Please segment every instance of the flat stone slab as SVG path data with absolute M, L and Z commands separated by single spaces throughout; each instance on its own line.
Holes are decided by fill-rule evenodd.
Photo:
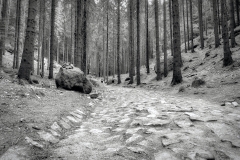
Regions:
M 182 142 L 182 140 L 180 138 L 184 135 L 180 133 L 167 133 L 169 134 L 165 134 L 162 139 L 163 146 L 167 146 L 178 143 Z
M 42 131 L 38 132 L 38 133 L 40 137 L 41 138 L 46 141 L 53 143 L 55 143 L 59 142 L 59 139 L 55 138 L 52 134 L 49 133 L 44 131 Z
M 0 160 L 25 160 L 30 158 L 27 155 L 27 151 L 26 147 L 20 146 L 14 146 L 10 148 L 0 157 Z
M 154 154 L 155 160 L 181 160 L 175 156 L 174 153 L 173 153 L 169 151 L 161 151 L 159 152 Z
M 145 124 L 143 125 L 145 126 L 160 127 L 170 124 L 172 122 L 169 120 L 164 120 L 158 119 L 154 119 Z
M 130 118 L 126 118 L 121 120 L 120 119 L 119 123 L 125 124 L 130 122 L 132 120 Z
M 202 117 L 194 113 L 185 112 L 186 115 L 188 115 L 190 120 L 193 121 L 200 121 L 204 122 L 205 121 L 204 117 Z
M 177 119 L 179 120 L 174 120 L 174 123 L 181 128 L 184 128 L 193 126 L 193 123 L 188 119 L 182 120 L 184 119 Z
M 239 131 L 238 131 L 231 126 L 223 123 L 219 123 L 209 122 L 211 123 L 206 123 L 206 126 L 214 132 L 221 140 L 222 141 L 227 141 L 231 142 L 234 147 L 236 147 L 240 148 L 240 141 L 239 137 L 240 137 Z
M 77 123 L 82 122 L 80 120 L 71 116 L 67 116 L 66 118 L 70 120 L 70 121 L 74 123 Z
M 51 127 L 51 129 L 57 131 L 61 131 L 62 129 L 58 124 L 57 122 L 54 122 Z
M 25 137 L 26 142 L 29 143 L 29 144 L 39 148 L 43 148 L 44 146 L 43 145 L 38 143 L 39 142 L 34 141 L 30 138 L 29 137 Z
M 102 130 L 98 129 L 91 129 L 89 132 L 93 134 L 98 134 L 104 132 Z
M 142 154 L 142 153 L 146 153 L 147 152 L 143 149 L 139 147 L 127 147 L 127 149 L 135 153 Z
M 69 128 L 70 130 L 71 126 L 63 120 L 59 120 L 61 121 L 59 122 L 62 126 L 63 128 L 68 130 Z
M 126 134 L 136 134 L 138 131 L 144 129 L 140 127 L 137 128 L 131 128 L 127 129 Z
M 76 112 L 77 113 L 73 112 L 70 112 L 71 115 L 79 119 L 82 119 L 83 117 L 83 116 L 79 114 Z
M 133 135 L 125 141 L 127 142 L 125 143 L 129 144 L 137 141 L 142 139 L 144 138 L 140 135 L 136 134 Z

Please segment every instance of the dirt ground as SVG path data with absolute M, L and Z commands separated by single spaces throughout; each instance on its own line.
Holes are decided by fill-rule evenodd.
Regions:
M 25 137 L 34 137 L 34 141 L 39 141 L 39 139 L 36 132 L 40 130 L 48 129 L 50 125 L 54 122 L 58 122 L 61 117 L 67 115 L 71 111 L 78 109 L 80 109 L 90 113 L 91 109 L 86 106 L 90 101 L 87 95 L 75 92 L 56 89 L 55 84 L 53 80 L 42 79 L 37 77 L 35 79 L 39 80 L 39 84 L 31 85 L 28 84 L 20 85 L 17 79 L 13 75 L 15 72 L 8 69 L 4 70 L 9 73 L 2 72 L 0 82 L 0 155 L 2 155 L 6 150 L 12 146 L 19 145 L 27 145 L 25 141 Z

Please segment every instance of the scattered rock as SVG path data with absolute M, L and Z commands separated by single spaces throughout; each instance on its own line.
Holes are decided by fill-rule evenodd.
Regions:
M 55 82 L 58 89 L 59 87 L 64 89 L 77 91 L 88 94 L 91 93 L 92 89 L 92 85 L 90 81 L 88 80 L 84 74 L 80 69 L 75 67 L 71 69 L 61 68 L 63 67 L 61 67 L 57 75 L 56 74 Z
M 100 86 L 97 80 L 95 80 L 91 78 L 89 80 L 92 84 L 93 86 L 98 87 Z
M 127 81 L 131 80 L 130 79 L 130 77 L 128 77 L 124 80 Z
M 141 154 L 146 152 L 145 151 L 145 150 L 139 147 L 128 147 L 126 148 L 135 153 Z
M 186 71 L 189 67 L 190 66 L 185 66 L 187 67 L 184 67 L 183 71 Z
M 224 106 L 225 106 L 225 103 L 224 102 L 219 105 Z
M 205 84 L 205 81 L 202 79 L 197 78 L 199 77 L 195 77 L 194 81 L 192 83 L 192 87 L 196 88 L 200 87 L 200 86 Z
M 32 79 L 32 82 L 36 84 L 39 84 L 39 81 L 36 79 Z
M 39 133 L 38 131 L 39 136 L 44 140 L 52 143 L 56 143 L 59 142 L 59 139 L 55 138 L 52 134 L 49 133 L 44 131 L 40 131 Z
M 37 130 L 41 130 L 41 128 L 37 126 L 32 126 L 33 129 Z
M 175 154 L 170 152 L 170 151 L 161 151 L 159 152 L 154 154 L 155 160 L 180 160 L 174 155 Z
M 58 124 L 57 122 L 54 122 L 51 127 L 51 129 L 55 130 L 56 131 L 61 131 L 62 129 Z
M 210 55 L 210 51 L 209 51 L 205 54 L 205 58 L 209 57 Z
M 19 79 L 18 84 L 24 86 L 25 86 L 25 81 L 23 79 Z
M 99 94 L 100 93 L 91 93 L 90 96 L 90 98 L 94 99 L 98 98 Z
M 185 92 L 185 88 L 186 87 L 182 86 L 180 87 L 178 92 Z
M 29 137 L 25 137 L 26 142 L 29 143 L 29 144 L 39 148 L 43 148 L 44 146 L 35 141 L 34 141 L 30 138 Z
M 223 152 L 219 150 L 216 150 L 215 153 L 215 158 L 218 160 L 231 160 L 231 158 Z
M 240 62 L 237 62 L 237 61 L 233 63 L 233 67 L 240 67 Z
M 218 54 L 216 54 L 211 58 L 214 58 L 218 56 Z
M 240 105 L 236 102 L 232 102 L 232 104 L 234 107 L 238 107 Z
M 128 144 L 138 141 L 143 138 L 141 135 L 135 134 L 133 136 L 126 140 L 127 145 Z

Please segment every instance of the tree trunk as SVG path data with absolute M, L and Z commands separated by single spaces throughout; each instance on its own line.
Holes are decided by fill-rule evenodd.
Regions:
M 235 1 L 236 5 L 236 10 L 237 20 L 237 24 L 239 27 L 240 23 L 240 17 L 239 13 L 240 15 L 239 8 L 239 0 L 235 0 L 236 2 Z
M 129 20 L 129 59 L 130 63 L 129 74 L 130 80 L 129 84 L 132 84 L 134 80 L 133 81 L 134 63 L 134 53 L 133 42 L 134 44 L 133 40 L 134 36 L 133 38 L 133 0 L 129 0 L 128 2 L 130 6 L 129 7 L 129 17 L 130 15 Z
M 186 0 L 186 7 L 187 21 L 187 47 L 188 51 L 190 48 L 189 45 L 190 47 L 189 40 L 189 10 L 188 6 L 189 8 L 188 4 L 188 0 Z
M 224 53 L 223 66 L 227 66 L 232 64 L 233 62 L 233 60 L 231 54 L 232 54 L 229 46 L 229 38 L 228 31 L 227 18 L 226 1 L 227 0 L 221 0 L 221 7 L 222 23 L 222 31 L 223 45 Z
M 168 74 L 168 70 L 167 59 L 168 59 L 167 56 L 167 34 L 166 19 L 166 3 L 164 0 L 163 5 L 163 12 L 164 26 L 164 32 L 163 30 L 164 34 L 164 42 L 163 46 L 164 50 L 164 75 L 166 78 Z
M 215 42 L 215 48 L 218 48 L 220 44 L 219 34 L 218 29 L 218 20 L 217 11 L 217 7 L 218 3 L 217 5 L 217 0 L 216 0 L 211 1 L 213 2 L 213 12 L 214 24 L 214 28 Z
M 192 0 L 190 0 L 190 15 L 191 29 L 191 52 L 194 53 L 194 47 L 193 34 L 193 11 L 192 4 Z
M 158 16 L 159 12 L 158 9 L 159 11 L 158 6 L 158 0 L 154 0 L 155 4 L 155 24 L 156 40 L 156 64 L 157 68 L 156 66 L 157 77 L 156 79 L 157 81 L 162 79 L 161 75 L 160 64 L 160 50 L 159 46 L 160 48 L 159 43 L 159 20 Z
M 137 71 L 137 85 L 140 85 L 141 81 L 140 80 L 140 0 L 137 0 L 137 59 L 136 63 Z
M 54 57 L 54 53 L 55 49 L 54 51 L 55 36 L 54 31 L 55 33 L 55 8 L 56 10 L 55 0 L 52 0 L 51 13 L 51 35 L 50 40 L 51 38 L 50 43 L 50 62 L 49 73 L 49 77 L 47 78 L 52 79 L 53 77 L 53 67 Z
M 219 26 L 219 34 L 221 34 L 221 24 L 220 11 L 220 7 L 221 3 L 220 5 L 219 0 L 217 0 L 217 7 L 218 17 L 219 23 L 217 24 L 219 24 L 218 28 Z M 220 0 L 220 1 L 221 1 L 222 0 Z
M 122 83 L 121 82 L 120 71 L 120 0 L 118 0 L 117 3 L 118 3 L 117 12 L 118 16 L 117 17 L 117 66 L 118 80 L 118 84 Z
M 115 57 L 116 57 L 115 54 L 115 40 L 114 27 L 114 17 L 113 20 L 113 78 L 115 78 L 115 68 L 116 64 Z M 114 13 L 114 15 L 115 15 L 115 14 Z
M 183 14 L 183 18 L 184 32 L 184 39 L 185 49 L 185 53 L 187 53 L 187 49 L 186 40 L 186 33 L 185 20 L 185 13 L 184 9 L 185 11 L 184 6 L 184 0 L 182 0 L 182 4 Z
M 38 4 L 38 0 L 29 0 L 28 18 L 27 23 L 26 36 L 24 45 L 24 49 L 23 53 L 20 67 L 18 73 L 18 77 L 21 79 L 25 79 L 31 82 L 31 78 L 30 77 L 32 69 L 33 60 L 34 52 L 34 46 L 35 38 L 36 30 L 35 32 L 36 24 L 36 19 Z
M 0 26 L 0 37 L 1 35 L 0 40 L 0 69 L 1 69 L 3 65 L 2 64 L 3 62 L 2 57 L 5 53 L 5 44 L 7 31 L 8 23 L 7 25 L 8 19 L 8 15 L 9 5 L 9 1 L 7 0 L 3 0 L 2 11 L 1 15 L 2 15 Z
M 150 73 L 149 62 L 149 37 L 148 33 L 149 35 L 148 26 L 148 0 L 145 0 L 145 17 L 146 23 L 145 21 L 146 25 L 146 65 L 147 73 Z
M 38 2 L 40 3 L 39 7 L 40 5 L 39 14 L 39 26 L 38 41 L 38 55 L 37 70 L 37 75 L 40 75 L 40 71 L 41 57 L 41 48 L 42 44 L 41 46 L 42 36 L 42 5 L 43 1 L 41 0 Z
M 173 46 L 174 50 L 173 63 L 173 76 L 172 80 L 171 85 L 175 85 L 182 82 L 181 66 L 181 57 L 180 40 L 180 34 L 179 17 L 179 7 L 178 0 L 172 0 L 173 4 L 172 2 L 173 22 L 173 28 L 174 32 L 173 37 Z
M 109 47 L 108 49 L 109 42 L 109 38 L 108 36 L 109 34 L 108 35 L 109 27 L 109 14 L 108 16 L 109 12 L 108 14 L 109 10 L 109 1 L 107 1 L 107 39 L 106 54 L 106 79 L 108 83 L 108 77 L 109 73 L 108 73 L 109 55 L 108 56 L 109 52 L 108 54 Z
M 235 22 L 234 9 L 234 4 L 233 0 L 231 0 L 229 1 L 230 5 L 230 28 L 231 34 L 230 32 L 231 42 L 231 47 L 234 48 L 236 43 L 235 38 L 234 30 L 235 26 Z
M 173 34 L 172 31 L 173 33 L 172 26 L 172 0 L 169 0 L 169 19 L 170 23 L 169 21 L 170 27 L 170 43 L 171 47 L 170 45 L 171 50 L 171 54 L 173 57 L 173 44 L 172 43 L 173 41 L 172 36 L 173 38 Z
M 84 4 L 83 17 L 82 32 L 83 32 L 82 35 L 83 41 L 82 39 L 83 47 L 82 45 L 83 50 L 82 63 L 82 69 L 86 76 L 87 72 L 87 19 L 88 15 L 87 17 L 88 0 L 84 0 Z
M 42 38 L 43 36 L 42 41 L 42 67 L 41 76 L 44 77 L 44 64 L 45 66 L 44 61 L 45 54 L 44 56 L 45 52 L 46 45 L 45 36 L 45 0 L 41 0 L 41 5 L 43 6 L 39 9 L 43 10 L 41 11 L 43 20 L 42 23 Z
M 104 13 L 103 15 L 103 35 L 102 33 L 103 37 L 103 77 L 105 82 L 106 74 L 106 63 L 105 50 L 105 35 L 104 37 L 105 33 L 104 30 L 105 32 L 104 27 Z
M 199 22 L 200 36 L 201 49 L 205 48 L 204 47 L 204 43 L 203 30 L 203 22 L 202 17 L 203 19 L 202 12 L 202 0 L 198 0 L 198 17 L 199 15 L 198 19 L 199 17 Z
M 15 32 L 15 36 L 14 51 L 13 66 L 14 69 L 18 69 L 19 65 L 19 46 L 20 36 L 20 32 L 21 16 L 21 0 L 17 0 L 16 11 Z

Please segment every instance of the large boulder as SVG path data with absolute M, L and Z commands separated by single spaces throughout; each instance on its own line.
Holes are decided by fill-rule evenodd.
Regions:
M 91 93 L 92 89 L 92 85 L 90 81 L 88 80 L 84 74 L 80 69 L 73 66 L 62 66 L 59 71 L 57 75 L 56 74 L 55 82 L 58 89 L 59 87 L 64 89 L 78 91 L 87 94 Z

